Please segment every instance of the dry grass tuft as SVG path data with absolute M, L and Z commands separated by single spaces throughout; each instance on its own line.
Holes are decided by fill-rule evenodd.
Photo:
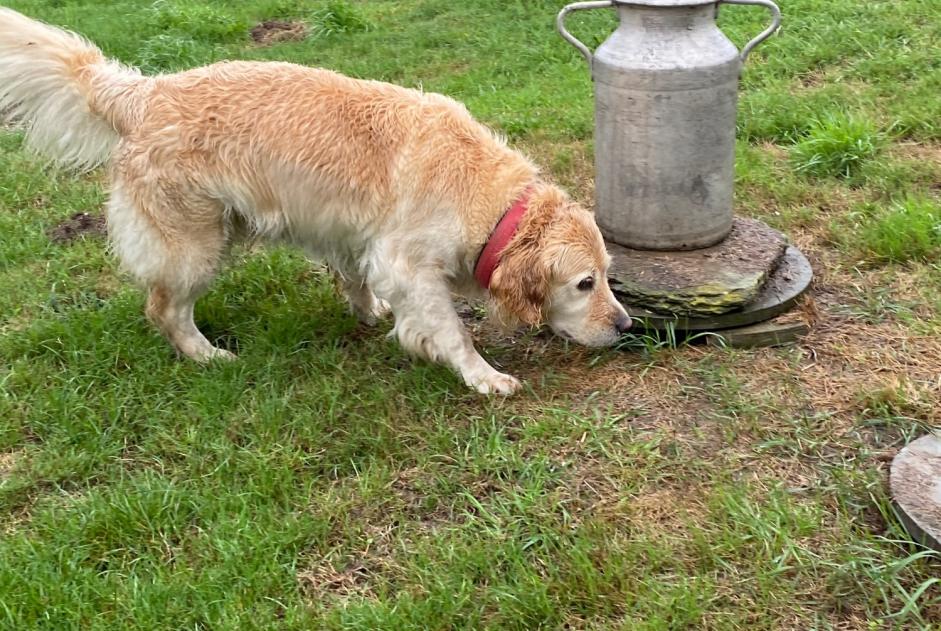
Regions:
M 941 167 L 941 144 L 931 143 L 902 142 L 892 145 L 888 151 L 889 155 L 918 162 L 927 163 Z
M 6 480 L 16 468 L 22 457 L 22 452 L 18 451 L 0 453 L 0 482 Z
M 801 380 L 815 408 L 853 417 L 863 403 L 876 404 L 881 396 L 884 403 L 891 403 L 889 412 L 907 411 L 920 413 L 923 421 L 932 424 L 941 420 L 939 367 L 941 363 L 941 341 L 936 336 L 916 335 L 895 323 L 863 324 L 847 317 L 831 317 L 811 332 L 806 341 L 810 361 L 801 369 Z M 861 398 L 860 393 L 870 393 Z

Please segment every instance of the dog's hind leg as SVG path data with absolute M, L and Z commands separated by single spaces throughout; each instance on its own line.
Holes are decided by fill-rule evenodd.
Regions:
M 194 305 L 199 296 L 203 293 L 204 288 L 183 287 L 159 284 L 150 286 L 146 309 L 146 315 L 180 353 L 192 359 L 202 363 L 215 359 L 234 359 L 235 355 L 229 351 L 213 346 L 198 329 L 193 318 Z
M 209 199 L 189 199 L 171 186 L 165 184 L 156 191 L 138 186 L 132 189 L 117 182 L 107 206 L 109 234 L 114 249 L 124 266 L 149 292 L 145 314 L 180 353 L 199 362 L 205 362 L 215 358 L 230 359 L 235 355 L 211 344 L 195 325 L 193 314 L 195 302 L 206 290 L 214 277 L 227 245 L 227 238 L 221 205 Z

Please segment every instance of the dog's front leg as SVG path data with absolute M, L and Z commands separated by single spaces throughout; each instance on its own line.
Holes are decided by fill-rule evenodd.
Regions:
M 360 321 L 368 326 L 374 326 L 379 318 L 385 317 L 389 310 L 389 305 L 376 297 L 364 279 L 355 274 L 335 272 L 335 276 L 338 286 L 350 305 L 352 311 Z
M 520 382 L 513 376 L 499 372 L 487 363 L 475 349 L 470 336 L 457 314 L 446 283 L 432 273 L 423 274 L 419 271 L 404 283 L 396 283 L 394 289 L 385 296 L 390 303 L 395 320 L 394 332 L 402 345 L 408 352 L 436 362 L 447 364 L 460 374 L 467 385 L 484 394 L 513 394 L 520 386 Z

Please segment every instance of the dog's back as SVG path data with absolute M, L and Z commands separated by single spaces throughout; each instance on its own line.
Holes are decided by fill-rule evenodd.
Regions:
M 431 101 L 418 92 L 383 83 L 350 79 L 332 72 L 285 63 L 263 62 L 225 62 L 155 79 L 140 127 L 126 135 L 120 160 L 145 160 L 149 166 L 189 173 L 193 182 L 253 223 L 262 232 L 274 232 L 284 221 L 299 229 L 316 214 L 339 213 L 356 230 L 382 219 L 376 214 L 391 211 L 388 203 L 396 197 L 393 183 L 401 183 L 407 148 Z
M 259 233 L 271 236 L 320 237 L 338 233 L 323 223 L 330 222 L 351 233 L 361 234 L 402 212 L 423 214 L 449 208 L 469 238 L 489 229 L 494 208 L 505 206 L 507 185 L 534 177 L 535 167 L 472 118 L 463 106 L 449 98 L 375 81 L 356 80 L 325 70 L 278 62 L 226 62 L 171 75 L 148 77 L 105 58 L 98 48 L 81 37 L 35 21 L 8 9 L 0 9 L 0 105 L 26 124 L 28 144 L 65 165 L 89 168 L 108 161 L 117 150 L 114 173 L 129 180 L 143 170 L 153 176 L 185 173 L 188 180 Z
M 471 117 L 464 106 L 449 98 L 381 82 L 352 79 L 330 71 L 286 63 L 264 62 L 225 62 L 155 79 L 141 125 L 128 135 L 123 151 L 128 154 L 146 154 L 147 169 L 169 168 L 186 173 L 212 196 L 246 220 L 257 233 L 274 237 L 288 235 L 303 242 L 332 242 L 343 231 L 350 233 L 344 240 L 368 237 L 370 231 L 385 230 L 404 213 L 421 215 L 449 210 L 457 215 L 449 223 L 478 232 L 490 229 L 494 207 L 502 207 L 508 200 L 492 198 L 506 190 L 507 180 L 531 180 L 536 168 Z

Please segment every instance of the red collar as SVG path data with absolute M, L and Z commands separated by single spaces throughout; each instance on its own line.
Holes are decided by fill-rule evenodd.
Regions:
M 474 276 L 480 286 L 485 289 L 489 288 L 491 278 L 493 273 L 500 261 L 500 255 L 515 234 L 519 224 L 528 207 L 531 189 L 527 188 L 523 193 L 505 213 L 494 229 L 479 256 L 475 265 Z

